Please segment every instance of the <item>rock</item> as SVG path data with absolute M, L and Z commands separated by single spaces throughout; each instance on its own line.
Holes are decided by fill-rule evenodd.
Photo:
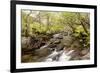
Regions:
M 83 60 L 91 59 L 90 58 L 90 52 L 89 51 L 88 53 L 80 58 Z
M 80 52 L 75 50 L 71 55 L 71 59 L 69 60 L 80 60 L 81 59 L 80 54 Z
M 73 41 L 73 38 L 68 36 L 63 36 L 63 40 L 62 38 L 61 42 L 65 47 L 66 45 L 66 47 L 71 45 Z
M 72 42 L 70 49 L 73 49 L 77 51 L 78 53 L 78 51 L 81 52 L 81 48 L 82 50 L 81 45 L 79 41 L 80 40 L 75 40 L 73 41 Z
M 50 44 L 59 44 L 61 41 L 61 39 L 57 39 L 53 38 L 51 39 L 50 40 Z
M 58 39 L 62 39 L 63 37 L 61 33 L 57 34 L 55 34 L 54 33 L 53 38 Z
M 81 60 L 80 56 L 76 56 L 76 57 L 70 59 L 73 60 Z
M 22 37 L 21 43 L 21 47 L 25 49 L 27 49 L 30 43 L 30 37 Z
M 60 51 L 63 50 L 64 46 L 63 44 L 58 44 L 56 48 L 58 50 L 56 51 Z
M 50 48 L 54 48 L 58 45 L 51 43 L 53 44 L 49 44 L 48 47 Z
M 22 39 L 21 46 L 23 51 L 28 51 L 33 49 L 34 50 L 40 47 L 41 43 L 42 42 L 37 39 L 33 37 L 22 37 Z
M 88 53 L 89 51 L 89 49 L 83 49 L 81 52 L 82 55 L 84 55 Z
M 49 55 L 50 53 L 51 55 L 51 50 L 48 48 L 40 48 L 42 49 L 37 49 L 34 53 L 36 56 L 45 57 Z
M 26 54 L 28 55 L 23 55 L 21 59 L 23 59 L 20 61 L 25 62 L 29 62 L 32 58 L 31 54 Z
M 57 44 L 59 44 L 61 41 L 58 39 L 57 39 L 52 43 Z
M 37 61 L 41 58 L 38 56 L 33 56 L 32 59 L 33 62 L 39 62 Z
M 50 45 L 48 44 L 45 45 L 40 47 L 40 49 L 46 48 Z

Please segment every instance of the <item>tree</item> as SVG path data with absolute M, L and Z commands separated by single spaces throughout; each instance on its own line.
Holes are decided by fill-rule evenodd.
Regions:
M 32 11 L 31 9 L 29 13 L 25 15 L 27 17 L 24 17 L 25 29 L 26 27 L 25 32 L 25 36 L 28 37 L 29 36 L 30 28 L 30 16 L 32 12 Z M 23 13 L 23 12 L 22 11 L 22 13 Z

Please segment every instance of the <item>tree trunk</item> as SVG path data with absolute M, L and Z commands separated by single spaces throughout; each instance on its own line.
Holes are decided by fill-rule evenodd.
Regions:
M 26 27 L 25 36 L 28 37 L 29 36 L 30 26 L 29 21 L 29 17 L 32 12 L 32 10 L 30 10 L 30 12 L 26 17 Z

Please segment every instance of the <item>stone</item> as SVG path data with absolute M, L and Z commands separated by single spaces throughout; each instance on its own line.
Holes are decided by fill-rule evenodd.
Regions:
M 72 43 L 73 42 L 71 37 L 65 36 L 63 36 L 63 39 L 61 41 L 62 44 L 66 46 L 70 46 Z
M 26 54 L 28 55 L 23 55 L 22 58 L 22 60 L 20 61 L 25 62 L 29 62 L 32 57 L 31 54 Z
M 51 38 L 50 41 L 50 43 L 56 43 L 54 44 L 59 43 L 60 43 L 60 39 Z
M 60 51 L 63 50 L 64 46 L 63 44 L 58 44 L 56 48 L 58 50 L 56 51 Z
M 82 55 L 84 55 L 88 53 L 89 51 L 89 49 L 83 49 L 81 52 Z
M 75 50 L 71 55 L 72 58 L 69 60 L 80 60 L 81 59 L 80 56 L 79 51 L 77 51 Z
M 53 38 L 58 39 L 62 39 L 63 37 L 61 33 L 57 34 L 55 34 L 54 33 Z
M 88 53 L 80 58 L 83 60 L 91 59 L 90 58 L 90 52 L 89 51 Z
M 22 37 L 21 42 L 21 47 L 27 49 L 30 43 L 30 37 Z
M 50 54 L 51 54 L 51 50 L 48 48 L 43 48 L 35 50 L 34 54 L 37 56 L 44 57 Z
M 57 44 L 61 43 L 60 42 L 60 41 L 61 40 L 57 39 L 52 43 Z

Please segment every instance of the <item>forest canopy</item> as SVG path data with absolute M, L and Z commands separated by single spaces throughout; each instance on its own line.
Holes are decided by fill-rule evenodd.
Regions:
M 68 29 L 73 32 L 83 32 L 88 35 L 89 33 L 89 25 L 90 27 L 89 20 L 89 13 L 73 12 L 56 12 L 40 11 L 24 10 L 22 10 L 22 35 L 27 36 L 27 35 L 31 35 L 32 33 L 38 31 L 36 32 L 43 33 L 41 32 L 49 33 L 53 33 L 61 31 L 65 31 L 63 30 L 66 29 L 68 27 L 69 27 Z M 24 31 L 28 30 L 27 31 L 27 32 Z

